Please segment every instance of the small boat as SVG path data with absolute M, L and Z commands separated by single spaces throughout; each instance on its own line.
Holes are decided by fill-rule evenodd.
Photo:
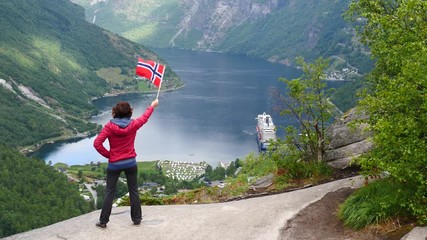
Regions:
M 276 128 L 273 122 L 272 117 L 264 112 L 264 113 L 257 116 L 256 121 L 257 119 L 257 124 L 256 129 L 258 134 L 257 139 L 259 151 L 262 152 L 266 151 L 271 141 L 275 141 L 276 139 Z

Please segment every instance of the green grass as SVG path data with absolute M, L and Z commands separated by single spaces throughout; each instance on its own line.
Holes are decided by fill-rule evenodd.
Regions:
M 130 30 L 123 33 L 123 36 L 133 41 L 139 41 L 142 39 L 149 37 L 155 33 L 156 33 L 156 29 L 158 28 L 158 23 L 155 23 L 151 22 L 146 24 Z
M 96 71 L 96 74 L 100 77 L 107 81 L 108 83 L 112 84 L 116 84 L 123 85 L 123 81 L 128 80 L 128 81 L 132 81 L 133 80 L 131 77 L 124 75 L 121 73 L 121 69 L 118 67 L 111 67 L 107 68 L 102 68 Z
M 300 161 L 283 153 L 282 151 L 277 150 L 270 153 L 257 155 L 252 153 L 247 155 L 244 159 L 239 162 L 242 164 L 242 169 L 236 177 L 229 177 L 225 180 L 226 184 L 223 188 L 215 187 L 204 187 L 191 191 L 171 196 L 163 199 L 165 204 L 176 204 L 203 203 L 220 202 L 232 198 L 246 195 L 251 185 L 259 178 L 270 174 L 274 174 L 273 182 L 268 191 L 280 191 L 288 188 L 301 187 L 310 184 L 318 184 L 330 179 L 333 172 L 331 168 L 326 163 L 320 162 L 308 162 Z
M 67 173 L 68 173 L 77 178 L 78 178 L 79 172 L 80 170 L 82 173 L 82 178 L 88 180 L 90 180 L 86 178 L 99 179 L 103 179 L 105 176 L 104 170 L 107 167 L 105 163 L 101 163 L 99 166 L 96 164 L 77 165 L 73 165 L 68 168 Z
M 407 183 L 397 182 L 390 179 L 381 179 L 370 184 L 360 189 L 350 196 L 340 207 L 339 216 L 345 225 L 353 229 L 361 229 L 368 225 L 380 223 L 392 218 L 405 218 L 412 217 L 406 206 L 412 196 L 415 194 L 416 188 Z
M 331 177 L 333 172 L 332 168 L 323 162 L 311 161 L 301 161 L 298 156 L 292 156 L 286 146 L 278 144 L 277 149 L 267 154 L 261 154 L 257 156 L 249 154 L 242 162 L 243 166 L 242 172 L 248 176 L 253 176 L 258 177 L 265 176 L 271 173 L 275 174 L 274 181 L 276 190 L 282 190 L 286 188 L 295 187 L 308 184 L 318 184 L 325 181 Z
M 141 162 L 137 162 L 138 168 L 138 174 L 140 174 L 142 172 L 149 174 L 153 173 L 157 173 L 156 166 L 158 162 L 159 161 L 145 161 Z
M 224 192 L 228 195 L 234 197 L 243 195 L 249 190 L 250 186 L 250 185 L 247 180 L 246 176 L 242 175 L 239 175 L 235 178 L 233 178 L 227 179 L 228 185 L 224 188 Z
M 127 75 L 123 74 L 121 68 L 117 67 L 110 67 L 108 68 L 102 68 L 96 71 L 97 76 L 101 77 L 102 78 L 111 85 L 122 88 L 125 88 L 129 90 L 135 89 L 142 92 L 153 90 L 155 90 L 155 88 L 154 87 L 150 87 L 150 82 L 144 79 L 136 80 L 133 78 Z
M 64 163 L 58 163 L 60 162 L 56 163 L 52 166 L 54 166 L 54 168 L 59 169 L 57 168 L 69 169 L 69 166 L 68 165 Z
M 140 91 L 144 91 L 155 90 L 152 88 L 150 88 L 150 86 L 148 82 L 149 81 L 139 80 L 137 85 L 137 89 Z
M 78 171 L 82 171 L 83 178 L 104 179 L 106 175 L 105 169 L 109 166 L 107 162 L 103 162 L 99 164 L 95 163 L 82 165 L 73 165 L 69 166 L 63 163 L 55 163 L 54 167 L 58 169 L 60 167 L 68 170 L 66 171 L 76 177 L 78 176 Z M 137 162 L 138 168 L 138 176 L 142 172 L 149 174 L 153 173 L 157 173 L 156 166 L 158 161 L 149 161 L 145 162 Z
M 163 200 L 159 198 L 151 196 L 149 193 L 145 193 L 147 194 L 140 195 L 141 205 L 147 206 L 158 205 L 164 205 Z M 123 198 L 122 196 L 122 200 L 119 205 L 120 206 L 130 206 L 130 200 L 129 196 L 124 196 Z
M 243 167 L 242 172 L 242 173 L 250 176 L 259 177 L 264 176 L 277 171 L 277 164 L 274 160 L 273 158 L 266 154 L 254 155 L 256 154 L 250 153 L 245 158 L 242 162 Z
M 323 162 L 319 162 L 315 161 L 307 162 L 295 160 L 291 158 L 283 158 L 278 165 L 278 169 L 276 179 L 277 188 L 282 189 L 288 187 L 293 187 L 296 183 L 297 185 L 304 184 L 317 184 L 325 181 L 331 177 L 333 172 L 332 168 Z

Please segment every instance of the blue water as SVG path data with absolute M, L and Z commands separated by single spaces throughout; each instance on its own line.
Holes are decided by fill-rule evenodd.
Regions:
M 148 123 L 138 132 L 136 143 L 137 159 L 142 161 L 166 159 L 176 161 L 198 162 L 205 161 L 214 166 L 219 162 L 228 162 L 245 156 L 251 152 L 257 152 L 255 117 L 264 112 L 271 114 L 276 126 L 286 126 L 295 122 L 288 117 L 281 117 L 272 110 L 275 100 L 270 94 L 271 88 L 285 89 L 285 84 L 277 80 L 280 76 L 290 79 L 298 77 L 301 73 L 295 69 L 281 65 L 242 56 L 235 56 L 217 53 L 198 52 L 182 50 L 157 49 L 156 53 L 166 60 L 168 68 L 172 68 L 185 83 L 185 87 L 176 91 L 161 93 L 159 98 L 160 104 L 153 114 Z M 46 146 L 36 154 L 42 158 L 53 163 L 62 162 L 71 165 L 107 161 L 94 150 L 92 145 L 94 137 L 70 143 L 58 143 Z M 119 100 L 129 101 L 134 109 L 134 116 L 141 114 L 155 98 L 155 94 L 130 94 L 117 97 L 104 98 L 93 102 L 103 113 L 94 117 L 93 121 L 103 125 L 109 121 L 111 108 Z M 279 136 L 284 134 L 279 130 Z

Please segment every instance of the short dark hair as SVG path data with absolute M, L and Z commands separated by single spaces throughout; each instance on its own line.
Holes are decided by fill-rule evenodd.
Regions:
M 117 103 L 116 106 L 112 108 L 112 113 L 114 118 L 123 118 L 130 117 L 132 116 L 132 112 L 133 110 L 128 102 L 122 101 L 121 101 Z

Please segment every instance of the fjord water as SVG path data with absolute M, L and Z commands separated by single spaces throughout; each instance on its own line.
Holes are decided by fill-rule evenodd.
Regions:
M 264 112 L 271 114 L 276 125 L 285 126 L 294 122 L 288 117 L 282 117 L 273 111 L 274 99 L 269 93 L 271 88 L 285 88 L 285 84 L 277 80 L 280 76 L 290 79 L 298 77 L 301 73 L 295 69 L 281 65 L 242 56 L 235 56 L 217 53 L 200 52 L 181 50 L 156 49 L 156 53 L 166 60 L 169 68 L 173 69 L 185 83 L 185 87 L 175 91 L 161 93 L 159 98 L 160 104 L 153 114 L 148 123 L 138 132 L 135 148 L 138 155 L 136 160 L 166 160 L 196 162 L 206 161 L 214 167 L 219 162 L 228 162 L 245 156 L 251 152 L 257 152 L 256 132 L 255 128 L 256 124 L 255 117 Z M 94 137 L 90 137 L 76 142 L 60 143 L 47 145 L 37 152 L 37 156 L 53 163 L 61 162 L 71 165 L 107 161 L 95 151 L 92 145 Z M 93 103 L 103 112 L 99 115 L 94 117 L 93 121 L 103 125 L 110 120 L 111 107 L 119 100 L 129 101 L 134 110 L 133 118 L 139 116 L 155 98 L 156 94 L 129 94 L 116 97 L 108 97 L 97 100 Z M 279 131 L 279 135 L 284 134 Z

